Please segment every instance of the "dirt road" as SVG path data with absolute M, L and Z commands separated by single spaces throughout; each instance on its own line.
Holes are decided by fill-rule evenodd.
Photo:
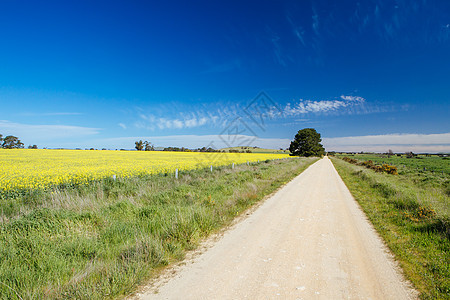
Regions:
M 213 246 L 183 267 L 167 282 L 158 288 L 157 292 L 150 290 L 143 294 L 137 295 L 142 299 L 344 299 L 407 299 L 414 298 L 414 293 L 402 279 L 385 248 L 339 176 L 328 158 L 324 158 L 313 165 L 270 198 L 247 218 L 232 228 Z

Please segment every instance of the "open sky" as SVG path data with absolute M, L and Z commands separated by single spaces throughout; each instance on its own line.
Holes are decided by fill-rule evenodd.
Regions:
M 150 140 L 155 146 L 216 147 L 235 146 L 288 147 L 298 129 L 312 127 L 321 133 L 326 150 L 351 151 L 450 152 L 450 0 L 287 1 L 7 1 L 0 1 L 0 134 L 18 136 L 27 145 L 34 144 L 43 147 L 132 149 L 137 139 Z

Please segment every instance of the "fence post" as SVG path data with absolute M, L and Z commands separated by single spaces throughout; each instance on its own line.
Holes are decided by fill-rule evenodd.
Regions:
M 213 170 L 213 166 L 211 164 L 210 169 L 212 173 Z
M 178 169 L 176 169 L 175 172 L 175 178 L 178 179 Z
M 112 177 L 114 181 L 116 180 L 116 176 L 115 173 Z
M 234 169 L 235 165 L 234 161 L 232 164 L 232 169 Z

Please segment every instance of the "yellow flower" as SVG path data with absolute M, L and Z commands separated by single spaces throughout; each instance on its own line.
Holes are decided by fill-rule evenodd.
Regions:
M 152 151 L 148 152 L 132 151 L 94 151 L 72 150 L 20 149 L 0 149 L 0 191 L 20 189 L 44 189 L 51 186 L 69 184 L 87 184 L 92 181 L 107 178 L 113 178 L 113 174 L 118 178 L 126 178 L 151 174 L 174 173 L 177 168 L 180 172 L 200 168 L 208 168 L 212 165 L 216 167 L 234 164 L 245 164 L 249 162 L 263 161 L 267 159 L 287 158 L 288 154 L 224 153 L 174 152 Z

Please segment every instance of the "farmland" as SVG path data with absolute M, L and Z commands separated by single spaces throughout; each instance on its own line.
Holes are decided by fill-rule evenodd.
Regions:
M 37 150 L 14 149 L 10 150 L 0 150 L 0 191 L 7 191 L 21 189 L 43 189 L 54 185 L 83 184 L 115 175 L 124 178 L 154 174 L 174 173 L 176 169 L 183 171 L 209 167 L 211 164 L 215 167 L 226 165 L 260 161 L 268 159 L 277 159 L 289 157 L 285 154 L 260 154 L 226 153 L 213 153 L 145 151 L 91 151 L 69 150 Z
M 450 175 L 450 158 L 446 157 L 440 157 L 436 155 L 432 155 L 428 156 L 424 155 L 418 155 L 414 158 L 407 158 L 406 155 L 397 156 L 395 155 L 390 156 L 378 154 L 341 154 L 337 157 L 341 157 L 345 156 L 365 161 L 370 160 L 380 164 L 384 163 L 397 166 L 401 174 L 416 173 L 422 174 L 435 173 L 445 174 Z
M 17 150 L 1 152 L 2 162 L 10 164 L 2 169 L 3 175 L 14 165 L 9 162 L 13 159 L 17 165 L 13 170 L 21 176 L 15 177 L 25 182 L 45 182 L 38 185 L 23 185 L 22 191 L 12 189 L 3 192 L 1 201 L 0 236 L 0 299 L 46 299 L 63 298 L 92 299 L 113 298 L 134 292 L 137 285 L 158 273 L 161 268 L 184 257 L 187 250 L 195 249 L 202 239 L 229 224 L 234 218 L 300 173 L 317 159 L 298 159 L 274 160 L 287 156 L 248 154 L 227 154 L 222 161 L 215 154 L 187 153 L 44 150 Z M 175 180 L 173 170 L 180 168 L 179 178 Z M 45 176 L 52 176 L 53 180 L 45 181 Z M 213 173 L 208 167 L 214 164 Z M 67 172 L 72 176 L 63 176 Z M 10 185 L 13 189 L 19 185 Z M 116 175 L 115 181 L 111 176 Z
M 436 155 L 430 156 L 420 155 L 415 158 L 406 158 L 404 155 L 400 157 L 396 156 L 387 157 L 386 155 L 376 154 L 363 154 L 345 155 L 343 154 L 336 157 L 347 157 L 355 159 L 362 162 L 366 162 L 370 160 L 379 165 L 388 164 L 397 167 L 399 175 L 398 177 L 391 177 L 390 180 L 396 180 L 401 181 L 404 186 L 409 186 L 412 184 L 423 189 L 430 190 L 426 193 L 431 193 L 430 196 L 424 196 L 423 199 L 430 198 L 436 199 L 442 198 L 442 195 L 450 196 L 450 158 L 444 157 L 440 157 Z M 440 200 L 438 206 L 441 207 L 440 211 L 445 213 L 446 215 L 450 215 L 450 205 L 443 200 Z M 438 196 L 435 196 L 436 192 L 438 192 Z

